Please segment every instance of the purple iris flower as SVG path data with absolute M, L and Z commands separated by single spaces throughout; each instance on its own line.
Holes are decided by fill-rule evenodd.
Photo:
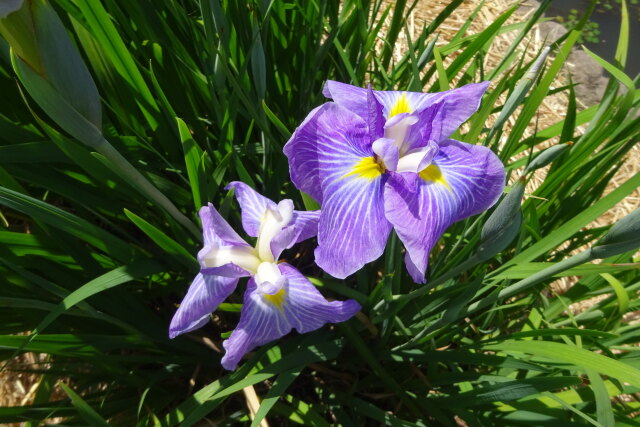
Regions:
M 300 333 L 310 332 L 330 322 L 335 323 L 347 320 L 360 310 L 360 305 L 354 300 L 328 302 L 320 293 L 297 269 L 286 263 L 276 263 L 282 251 L 305 239 L 315 236 L 318 228 L 319 212 L 294 211 L 292 201 L 287 199 L 277 203 L 255 192 L 252 188 L 241 182 L 233 182 L 226 188 L 233 188 L 242 211 L 242 224 L 247 234 L 257 238 L 255 246 L 251 246 L 236 233 L 211 204 L 202 207 L 199 213 L 202 221 L 204 240 L 204 248 L 197 253 L 201 268 L 170 323 L 169 334 L 172 339 L 180 334 L 199 328 L 207 322 L 210 314 L 234 291 L 240 278 L 249 276 L 239 323 L 228 339 L 222 342 L 226 352 L 222 360 L 222 366 L 233 371 L 243 356 L 254 348 L 284 336 L 294 328 Z
M 429 252 L 446 229 L 453 223 L 486 210 L 496 202 L 504 188 L 505 170 L 497 156 L 486 147 L 464 143 L 448 137 L 478 109 L 481 98 L 489 83 L 469 84 L 458 89 L 437 93 L 419 93 L 396 91 L 375 91 L 328 80 L 322 93 L 333 100 L 314 109 L 296 130 L 283 149 L 289 160 L 291 178 L 295 185 L 322 204 L 315 263 L 334 277 L 344 278 L 382 255 L 390 231 L 393 227 L 406 248 L 405 263 L 413 281 L 424 283 Z

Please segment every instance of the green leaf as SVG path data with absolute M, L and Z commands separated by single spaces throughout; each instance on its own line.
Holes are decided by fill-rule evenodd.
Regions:
M 184 155 L 185 164 L 193 197 L 194 206 L 197 211 L 203 204 L 203 200 L 206 200 L 206 178 L 201 167 L 201 160 L 203 152 L 193 138 L 189 129 L 184 121 L 180 118 L 176 118 Z
M 91 426 L 103 426 L 108 427 L 109 423 L 103 418 L 80 396 L 64 383 L 60 382 L 58 385 L 71 399 L 73 405 L 84 420 Z
M 0 204 L 8 207 L 43 222 L 72 235 L 84 241 L 105 252 L 114 258 L 123 262 L 129 261 L 134 257 L 134 252 L 130 245 L 113 235 L 81 218 L 54 206 L 20 193 L 0 187 Z
M 285 372 L 279 375 L 274 382 L 270 390 L 268 391 L 260 405 L 251 424 L 251 427 L 258 427 L 281 396 L 285 393 L 287 389 L 300 374 L 302 370 L 300 369 Z
M 639 370 L 617 360 L 574 346 L 554 342 L 534 341 L 504 341 L 499 343 L 484 345 L 481 347 L 486 350 L 532 354 L 537 357 L 543 357 L 553 361 L 566 363 L 574 366 L 580 370 L 590 369 L 601 374 L 627 382 L 637 387 L 640 387 L 640 370 Z
M 124 212 L 127 217 L 162 249 L 169 254 L 174 256 L 184 265 L 191 270 L 197 270 L 198 266 L 198 262 L 194 256 L 182 246 L 172 239 L 159 229 L 149 223 L 125 208 Z

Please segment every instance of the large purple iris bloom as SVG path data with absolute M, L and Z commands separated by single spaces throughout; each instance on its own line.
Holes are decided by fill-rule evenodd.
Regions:
M 226 351 L 222 361 L 223 368 L 234 370 L 242 356 L 254 348 L 284 336 L 294 328 L 300 333 L 305 333 L 319 328 L 329 322 L 335 323 L 347 320 L 360 310 L 359 304 L 354 300 L 328 302 L 320 293 L 298 270 L 286 263 L 276 263 L 283 250 L 317 234 L 319 213 L 295 211 L 291 200 L 283 200 L 277 204 L 259 194 L 244 183 L 234 181 L 227 188 L 233 187 L 241 208 L 243 229 L 251 236 L 258 237 L 255 246 L 251 246 L 236 233 L 211 204 L 202 207 L 199 213 L 203 224 L 204 247 L 198 254 L 201 270 L 194 280 L 171 322 L 169 332 L 171 338 L 203 326 L 208 320 L 209 316 L 235 289 L 240 278 L 249 276 L 239 323 L 228 339 L 222 343 Z
M 315 262 L 334 277 L 345 278 L 382 254 L 392 226 L 406 248 L 405 263 L 413 281 L 424 283 L 429 252 L 442 234 L 452 223 L 481 212 L 493 205 L 503 191 L 506 172 L 498 157 L 487 148 L 450 139 L 450 135 L 477 110 L 488 82 L 467 85 L 461 88 L 439 93 L 418 93 L 395 91 L 375 91 L 328 80 L 323 95 L 334 100 L 315 108 L 297 129 L 283 149 L 289 160 L 291 178 L 296 186 L 316 199 L 322 205 Z

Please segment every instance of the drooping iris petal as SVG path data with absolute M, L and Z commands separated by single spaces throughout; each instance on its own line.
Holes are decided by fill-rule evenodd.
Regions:
M 337 301 L 327 301 L 312 283 L 296 269 L 287 263 L 279 263 L 278 267 L 287 280 L 288 300 L 291 304 L 286 305 L 285 313 L 291 325 L 300 333 L 306 333 L 317 329 L 328 323 L 339 323 L 347 320 L 357 313 L 362 308 L 355 300 Z
M 248 281 L 239 323 L 228 339 L 223 342 L 225 353 L 221 363 L 225 369 L 234 370 L 243 356 L 256 347 L 277 339 L 287 334 L 292 329 L 286 318 L 278 306 L 267 301 L 264 296 L 257 292 L 256 280 L 252 277 Z
M 322 194 L 322 209 L 318 234 L 318 247 L 315 252 L 317 264 L 327 272 L 336 277 L 343 278 L 355 272 L 365 264 L 377 258 L 382 254 L 391 226 L 385 219 L 382 198 L 385 177 L 381 166 L 374 157 L 366 123 L 354 113 L 334 103 L 326 103 L 315 113 L 314 117 L 296 130 L 296 136 L 288 142 L 285 151 L 290 160 L 291 177 L 298 187 L 307 192 L 299 183 L 311 181 L 299 176 L 312 173 L 316 174 Z M 302 152 L 305 157 L 315 156 L 315 169 L 311 171 L 301 168 L 297 158 Z
M 199 273 L 195 278 L 189 288 L 187 293 L 171 321 L 169 329 L 169 334 L 170 338 L 174 338 L 179 335 L 202 327 L 208 320 L 210 314 L 232 293 L 236 286 L 239 279 L 205 274 Z
M 260 272 L 256 277 L 250 279 L 244 297 L 244 302 L 239 324 L 228 339 L 222 343 L 226 351 L 222 361 L 222 366 L 229 370 L 233 370 L 245 354 L 256 347 L 277 339 L 287 334 L 294 328 L 301 333 L 310 332 L 330 322 L 339 322 L 347 320 L 361 308 L 356 301 L 339 301 L 329 302 L 323 298 L 311 283 L 293 267 L 284 263 L 279 264 L 261 265 Z M 280 275 L 272 269 L 278 268 Z M 281 287 L 275 283 L 281 281 Z
M 412 193 L 395 175 L 387 182 L 384 195 L 385 215 L 393 225 L 407 251 L 405 261 L 412 278 L 419 283 L 423 283 L 428 261 L 428 254 L 442 234 L 452 223 L 481 212 L 493 205 L 504 189 L 505 174 L 504 169 L 498 157 L 486 147 L 467 144 L 452 140 L 447 140 L 440 145 L 440 150 L 433 160 L 432 164 L 418 174 L 417 191 Z

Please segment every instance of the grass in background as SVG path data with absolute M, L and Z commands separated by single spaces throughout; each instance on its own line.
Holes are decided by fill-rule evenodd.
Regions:
M 622 30 L 615 65 L 605 65 L 613 77 L 600 105 L 577 112 L 573 86 L 550 89 L 589 14 L 552 47 L 553 58 L 535 75 L 528 75 L 527 46 L 520 44 L 549 2 L 527 21 L 507 25 L 513 6 L 479 34 L 467 35 L 465 25 L 451 42 L 435 47 L 439 26 L 463 2 L 454 0 L 409 43 L 401 58 L 392 55 L 400 34 L 409 35 L 405 0 L 388 6 L 379 1 L 275 1 L 163 0 L 138 2 L 58 0 L 53 3 L 89 69 L 102 99 L 102 134 L 111 145 L 189 220 L 185 222 L 142 193 L 136 182 L 126 178 L 111 158 L 81 143 L 38 107 L 16 79 L 7 44 L 2 42 L 0 68 L 0 202 L 4 229 L 0 230 L 0 354 L 6 362 L 22 351 L 45 355 L 42 363 L 23 368 L 41 376 L 33 404 L 0 408 L 0 422 L 28 422 L 33 426 L 55 417 L 68 425 L 194 425 L 207 419 L 221 425 L 252 421 L 241 389 L 253 385 L 262 401 L 253 425 L 266 415 L 272 423 L 334 424 L 455 425 L 456 419 L 472 425 L 636 424 L 630 417 L 640 406 L 635 398 L 610 399 L 621 394 L 632 396 L 639 388 L 638 325 L 623 321 L 624 314 L 638 310 L 639 264 L 631 258 L 638 245 L 606 246 L 607 228 L 584 228 L 640 185 L 637 174 L 603 198 L 605 188 L 640 135 L 638 80 L 621 73 L 630 40 Z M 392 238 L 384 258 L 344 282 L 322 276 L 313 263 L 311 241 L 286 256 L 329 295 L 358 299 L 366 317 L 301 336 L 294 335 L 256 351 L 236 372 L 228 373 L 219 366 L 221 338 L 237 323 L 240 298 L 223 305 L 203 330 L 168 341 L 167 325 L 197 268 L 193 255 L 202 244 L 187 222 L 197 223 L 196 208 L 211 200 L 232 223 L 240 223 L 224 185 L 239 178 L 274 200 L 289 196 L 301 210 L 306 202 L 289 181 L 287 163 L 281 149 L 295 127 L 322 100 L 321 87 L 328 78 L 383 89 L 434 91 L 491 78 L 493 85 L 461 140 L 489 145 L 501 156 L 511 174 L 511 191 L 494 210 L 451 226 L 432 255 L 427 287 L 418 287 L 406 276 L 397 242 Z M 560 92 L 570 98 L 565 120 L 525 137 L 525 132 L 546 96 Z M 486 69 L 483 58 L 496 36 L 508 30 L 518 34 L 511 50 L 495 68 Z M 520 207 L 522 166 L 530 165 L 525 180 L 547 158 L 551 165 L 543 184 Z M 581 276 L 568 292 L 556 296 L 547 287 L 556 277 Z M 603 296 L 585 311 L 574 315 L 570 305 Z M 557 137 L 554 153 L 536 148 Z M 508 117 L 516 121 L 508 134 L 502 128 Z M 492 113 L 501 117 L 490 128 L 485 124 Z M 384 22 L 388 23 L 384 41 L 378 37 Z

